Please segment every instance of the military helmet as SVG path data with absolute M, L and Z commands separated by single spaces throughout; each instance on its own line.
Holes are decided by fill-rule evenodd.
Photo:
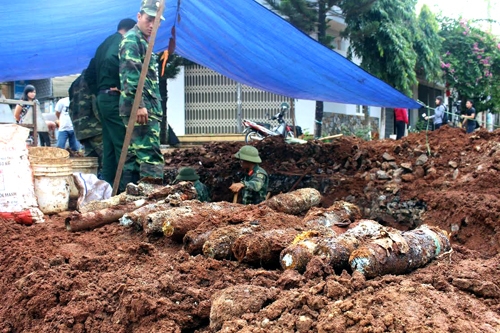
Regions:
M 199 180 L 200 177 L 199 176 L 194 169 L 189 167 L 185 167 L 180 169 L 178 174 L 176 178 L 177 181 L 194 181 Z
M 141 11 L 152 17 L 156 17 L 158 8 L 160 5 L 159 1 L 157 0 L 142 0 L 141 7 Z M 164 20 L 164 18 L 165 17 L 161 16 L 161 20 Z
M 241 147 L 239 151 L 234 155 L 235 158 L 246 161 L 258 164 L 262 162 L 261 158 L 260 158 L 258 150 L 255 147 L 247 145 L 242 147 Z

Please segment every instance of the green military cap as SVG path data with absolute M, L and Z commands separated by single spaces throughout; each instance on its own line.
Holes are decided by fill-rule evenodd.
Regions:
M 142 0 L 141 9 L 143 12 L 152 17 L 156 17 L 158 8 L 160 4 L 159 1 L 155 0 Z M 164 18 L 165 17 L 161 16 L 161 20 L 164 20 Z
M 239 151 L 234 155 L 235 158 L 246 161 L 258 164 L 262 162 L 261 158 L 260 158 L 258 150 L 255 147 L 247 145 L 242 147 L 241 147 Z
M 194 181 L 199 180 L 200 177 L 199 176 L 193 168 L 187 167 L 185 168 L 181 168 L 176 178 L 177 181 Z

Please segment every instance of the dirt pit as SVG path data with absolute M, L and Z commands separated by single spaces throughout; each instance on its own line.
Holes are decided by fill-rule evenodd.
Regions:
M 445 127 L 435 132 L 414 134 L 399 141 L 387 140 L 368 142 L 346 137 L 328 143 L 312 142 L 302 145 L 287 145 L 275 139 L 257 143 L 264 167 L 271 176 L 271 195 L 303 187 L 314 187 L 322 193 L 321 207 L 328 207 L 335 201 L 344 200 L 359 206 L 364 217 L 401 230 L 412 229 L 424 223 L 437 226 L 450 233 L 453 251 L 406 275 L 387 275 L 367 280 L 360 274 L 345 270 L 337 273 L 317 258 L 310 261 L 305 272 L 247 265 L 232 259 L 216 260 L 199 254 L 193 256 L 184 251 L 181 244 L 167 237 L 148 236 L 143 232 L 114 223 L 88 232 L 68 233 L 62 216 L 48 216 L 46 222 L 28 227 L 2 220 L 0 280 L 0 332 L 371 332 L 500 332 L 500 238 L 499 205 L 500 132 L 481 131 L 468 135 L 458 129 Z M 213 201 L 233 201 L 228 186 L 239 177 L 239 163 L 230 157 L 240 148 L 241 143 L 214 143 L 198 147 L 174 150 L 166 155 L 166 179 L 171 178 L 180 166 L 196 167 L 202 179 L 211 189 Z M 287 226 L 292 220 L 283 215 L 274 219 L 277 228 Z M 239 216 L 232 222 L 245 221 L 245 216 Z M 256 207 L 248 210 L 248 215 L 255 214 Z

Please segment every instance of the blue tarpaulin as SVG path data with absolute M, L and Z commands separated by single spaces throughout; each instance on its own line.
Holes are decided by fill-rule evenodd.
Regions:
M 250 86 L 293 98 L 375 106 L 418 108 L 419 104 L 362 69 L 334 51 L 330 50 L 296 29 L 280 17 L 253 0 L 167 0 L 163 21 L 160 27 L 155 44 L 155 52 L 167 49 L 173 25 L 176 32 L 176 53 L 199 64 L 212 69 L 236 81 Z M 78 73 L 86 68 L 98 45 L 109 35 L 116 31 L 116 25 L 123 17 L 135 18 L 140 6 L 140 0 L 90 0 L 84 1 L 36 0 L 14 1 L 3 0 L 0 8 L 2 36 L 0 42 L 0 81 L 39 79 Z

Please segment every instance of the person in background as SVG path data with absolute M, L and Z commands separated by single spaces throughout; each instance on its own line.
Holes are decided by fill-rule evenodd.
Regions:
M 433 119 L 434 126 L 434 130 L 435 130 L 439 129 L 443 124 L 444 126 L 444 118 L 446 110 L 445 105 L 444 107 L 443 102 L 444 100 L 442 96 L 437 96 L 435 101 L 436 107 L 434 111 L 435 111 L 433 116 L 426 116 L 424 120 Z
M 123 38 L 124 34 L 135 26 L 136 21 L 129 18 L 121 20 L 118 24 L 116 32 L 108 37 L 99 45 L 93 58 L 90 62 L 88 67 L 82 75 L 84 78 L 80 84 L 86 83 L 91 93 L 96 96 L 97 109 L 100 121 L 99 125 L 102 135 L 101 139 L 102 157 L 102 178 L 112 185 L 115 177 L 118 164 L 126 131 L 126 128 L 120 116 L 119 107 L 120 92 L 119 61 L 118 55 L 119 51 L 119 46 Z
M 472 100 L 468 99 L 466 102 L 466 108 L 465 113 L 460 116 L 463 120 L 462 126 L 466 129 L 466 133 L 472 133 L 476 128 L 476 119 L 475 121 L 476 112 L 475 108 L 472 106 L 474 105 Z
M 103 151 L 102 128 L 95 101 L 95 97 L 90 90 L 84 78 L 85 71 L 84 69 L 80 76 L 77 77 L 68 90 L 70 101 L 69 115 L 72 121 L 76 138 L 84 147 L 84 157 L 97 157 L 98 161 L 98 169 L 97 174 L 100 175 L 102 171 L 102 161 Z
M 44 119 L 40 115 L 41 109 L 40 104 L 36 98 L 36 88 L 32 85 L 26 85 L 23 92 L 21 99 L 23 101 L 35 102 L 38 115 L 37 120 L 38 125 L 37 128 L 39 136 L 40 146 L 46 146 L 51 147 L 49 132 L 54 123 L 40 120 Z M 33 124 L 33 107 L 30 105 L 25 105 L 17 104 L 14 110 L 14 117 L 17 124 Z
M 31 105 L 25 105 L 17 104 L 14 110 L 14 117 L 17 124 L 22 124 L 26 123 L 28 119 L 32 120 L 33 109 Z M 33 102 L 37 103 L 37 110 L 40 110 L 38 100 L 36 100 L 36 88 L 32 85 L 26 85 L 23 92 L 21 99 L 22 101 L 26 101 Z
M 266 198 L 269 180 L 267 172 L 262 168 L 259 165 L 262 161 L 256 148 L 252 146 L 246 145 L 241 148 L 234 156 L 236 158 L 240 160 L 241 166 L 245 173 L 244 179 L 238 183 L 234 183 L 228 188 L 234 193 L 242 192 L 242 204 L 257 204 L 265 200 Z
M 197 199 L 202 202 L 210 202 L 210 197 L 208 189 L 206 185 L 199 181 L 199 176 L 194 169 L 189 167 L 185 167 L 180 169 L 178 174 L 173 184 L 183 181 L 192 181 L 197 193 Z
M 146 177 L 152 180 L 163 181 L 164 159 L 160 149 L 160 124 L 162 117 L 161 99 L 159 89 L 159 79 L 157 55 L 153 53 L 148 68 L 144 83 L 144 88 L 140 95 L 140 101 L 136 116 L 130 144 L 128 150 L 120 183 L 120 190 L 124 190 L 129 182 L 136 184 L 141 179 Z M 159 3 L 155 0 L 143 0 L 140 11 L 137 15 L 137 25 L 125 34 L 119 48 L 119 55 L 121 92 L 119 104 L 119 109 L 124 125 L 128 126 L 129 120 L 137 90 L 140 76 L 158 8 Z
M 69 142 L 69 146 L 72 151 L 76 152 L 80 150 L 80 146 L 76 138 L 74 131 L 72 122 L 69 113 L 69 106 L 70 102 L 69 97 L 61 98 L 56 104 L 55 109 L 56 116 L 58 119 L 58 124 L 59 130 L 57 143 L 57 147 L 62 149 L 66 149 L 66 142 Z
M 409 122 L 408 117 L 408 110 L 404 108 L 394 108 L 394 112 L 396 124 L 396 139 L 398 140 L 402 138 L 405 134 L 406 126 Z

